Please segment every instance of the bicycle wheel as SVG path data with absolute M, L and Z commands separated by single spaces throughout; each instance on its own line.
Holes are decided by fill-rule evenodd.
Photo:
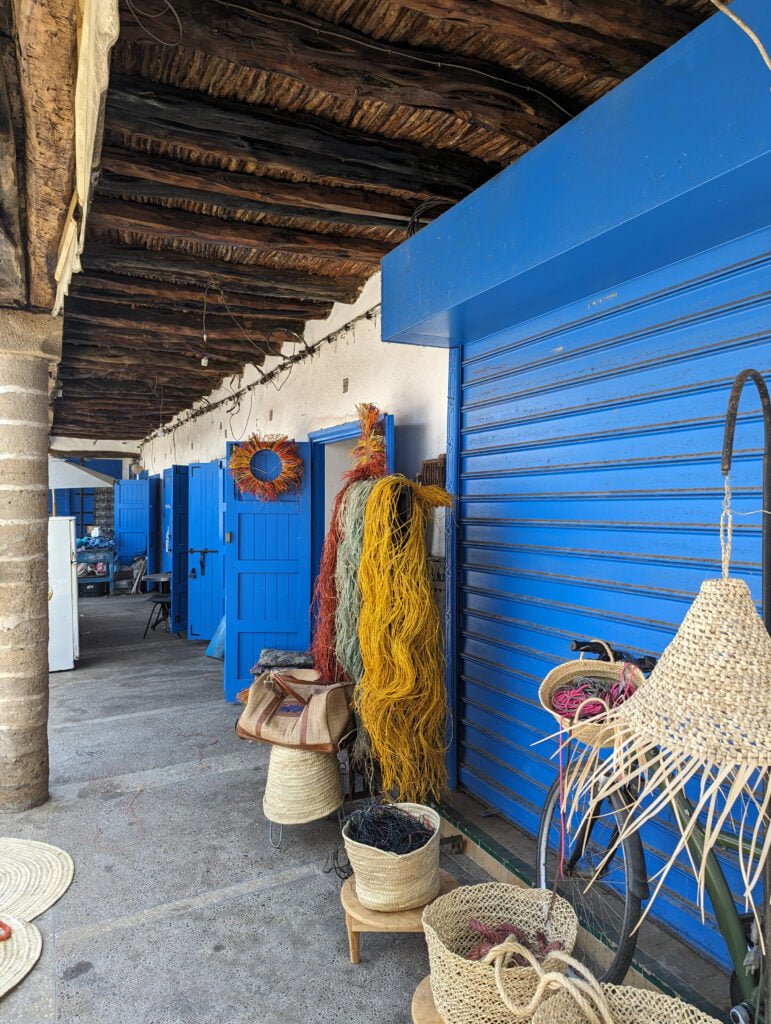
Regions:
M 603 943 L 605 950 L 590 941 L 581 943 L 573 955 L 588 966 L 599 980 L 610 983 L 622 982 L 631 964 L 636 945 L 634 929 L 640 918 L 642 901 L 648 894 L 644 855 L 639 835 L 626 837 L 590 890 L 585 891 L 628 815 L 622 795 L 618 794 L 598 807 L 595 817 L 578 832 L 581 821 L 580 806 L 570 825 L 564 823 L 564 850 L 561 857 L 562 824 L 560 810 L 560 787 L 558 779 L 550 790 L 541 816 L 537 848 L 537 884 L 552 891 L 556 887 L 557 892 L 573 905 L 582 926 Z

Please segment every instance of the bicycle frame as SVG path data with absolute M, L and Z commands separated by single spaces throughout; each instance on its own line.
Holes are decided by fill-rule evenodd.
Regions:
M 711 850 L 706 859 L 705 887 L 711 901 L 719 929 L 726 943 L 743 999 L 754 1004 L 759 995 L 754 978 L 748 973 L 744 963 L 747 950 L 747 940 L 744 922 L 737 910 L 724 873 L 715 853 Z M 697 863 L 701 860 L 705 837 L 703 829 L 696 823 L 687 842 L 692 859 Z M 673 800 L 675 813 L 683 826 L 692 818 L 693 810 L 689 802 L 681 793 Z M 721 845 L 738 849 L 738 841 L 727 835 L 721 839 Z

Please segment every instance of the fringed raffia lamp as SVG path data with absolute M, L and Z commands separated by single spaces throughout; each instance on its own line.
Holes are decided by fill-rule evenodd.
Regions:
M 673 806 L 681 832 L 680 841 L 658 878 L 654 899 L 679 854 L 686 848 L 696 873 L 702 915 L 708 858 L 728 821 L 739 830 L 739 858 L 744 888 L 743 899 L 759 919 L 753 892 L 766 873 L 765 902 L 769 901 L 768 868 L 771 845 L 771 827 L 766 827 L 771 799 L 771 637 L 767 628 L 771 617 L 771 575 L 768 518 L 771 502 L 769 451 L 771 447 L 771 401 L 763 378 L 752 369 L 737 376 L 729 402 L 724 439 L 722 470 L 725 480 L 725 496 L 721 520 L 722 578 L 705 580 L 679 629 L 646 682 L 632 697 L 605 716 L 600 737 L 569 769 L 568 789 L 572 789 L 574 806 L 588 797 L 592 811 L 615 790 L 633 791 L 635 798 L 627 823 L 616 844 L 651 820 L 666 806 Z M 749 378 L 756 384 L 761 400 L 765 432 L 763 500 L 763 590 L 765 623 L 758 614 L 746 582 L 729 576 L 732 524 L 729 477 L 737 410 L 742 388 Z M 697 857 L 688 844 L 698 822 L 706 836 Z M 686 813 L 685 790 L 690 783 L 697 791 L 694 813 Z M 613 748 L 608 760 L 600 752 L 600 747 Z

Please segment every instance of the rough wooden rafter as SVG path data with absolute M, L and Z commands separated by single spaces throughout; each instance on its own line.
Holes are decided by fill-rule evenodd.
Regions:
M 169 284 L 204 288 L 210 283 L 232 292 L 253 295 L 306 297 L 310 300 L 354 301 L 365 280 L 343 276 L 329 276 L 289 270 L 280 270 L 226 261 L 206 261 L 176 251 L 152 250 L 141 248 L 118 248 L 92 241 L 82 257 L 85 270 L 107 274 L 131 276 L 143 280 L 153 280 Z
M 249 158 L 260 162 L 265 168 L 283 173 L 289 171 L 317 178 L 330 178 L 345 184 L 401 190 L 417 196 L 455 200 L 464 196 L 495 174 L 499 167 L 449 150 L 432 149 L 406 142 L 373 137 L 311 116 L 205 97 L 200 93 L 188 92 L 128 77 L 116 76 L 109 92 L 108 117 L 125 134 L 170 143 L 223 160 Z
M 599 77 L 623 78 L 635 71 L 694 27 L 698 19 L 656 0 L 542 0 L 537 5 L 529 0 L 400 0 L 401 6 L 444 21 L 462 25 L 473 31 L 510 38 L 565 65 Z
M 545 89 L 521 74 L 471 58 L 390 44 L 385 45 L 344 26 L 331 24 L 313 15 L 269 0 L 250 0 L 237 6 L 214 0 L 206 18 L 201 18 L 197 0 L 175 0 L 175 8 L 181 20 L 184 45 L 230 63 L 281 74 L 336 96 L 465 114 L 486 128 L 533 145 L 565 122 L 564 103 L 551 102 Z M 152 42 L 133 17 L 124 19 L 122 30 L 124 42 L 143 43 Z
M 193 191 L 207 194 L 206 202 L 226 205 L 227 200 L 238 200 L 240 209 L 249 209 L 249 202 L 281 210 L 285 216 L 316 216 L 331 223 L 347 223 L 365 226 L 393 227 L 406 226 L 416 211 L 417 202 L 359 188 L 344 188 L 305 182 L 295 182 L 225 171 L 215 167 L 203 167 L 107 146 L 102 153 L 102 168 L 106 173 L 100 183 L 100 190 L 106 194 L 115 194 L 119 184 L 132 183 L 131 188 L 136 189 L 136 183 L 141 181 L 157 190 L 156 194 L 183 197 Z M 430 213 L 421 220 L 432 218 Z

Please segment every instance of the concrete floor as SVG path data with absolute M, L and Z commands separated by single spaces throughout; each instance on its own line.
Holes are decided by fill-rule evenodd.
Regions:
M 19 815 L 0 815 L 0 834 L 50 842 L 71 852 L 77 869 L 73 885 L 59 903 L 36 921 L 44 936 L 44 953 L 35 970 L 0 1003 L 0 1020 L 22 1024 L 273 1024 L 406 1024 L 412 993 L 429 968 L 422 935 L 362 936 L 362 965 L 350 965 L 336 876 L 324 872 L 328 856 L 338 841 L 338 827 L 332 820 L 285 830 L 282 850 L 272 850 L 260 804 L 269 749 L 237 740 L 233 729 L 238 710 L 222 700 L 222 664 L 204 657 L 205 644 L 182 641 L 160 631 L 141 641 L 148 607 L 142 598 L 118 597 L 81 600 L 82 657 L 77 670 L 51 676 L 51 799 L 45 806 Z M 464 882 L 480 880 L 479 869 L 462 855 L 446 865 Z

